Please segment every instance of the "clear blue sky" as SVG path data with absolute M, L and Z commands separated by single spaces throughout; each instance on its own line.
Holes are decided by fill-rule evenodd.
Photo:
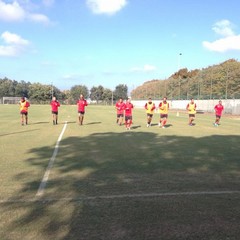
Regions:
M 0 0 L 0 78 L 6 77 L 19 81 L 21 80 L 46 84 L 53 84 L 62 90 L 69 89 L 74 85 L 81 84 L 89 87 L 101 85 L 107 88 L 114 89 L 117 84 L 127 84 L 130 90 L 149 80 L 167 78 L 179 69 L 185 67 L 190 70 L 207 67 L 232 58 L 239 60 L 240 50 L 240 0 L 221 1 L 217 0 L 116 0 L 19 0 L 12 1 Z

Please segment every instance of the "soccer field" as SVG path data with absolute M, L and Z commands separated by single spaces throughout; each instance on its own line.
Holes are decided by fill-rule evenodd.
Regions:
M 188 116 L 185 112 L 178 115 L 174 111 L 169 114 L 167 128 L 162 129 L 157 126 L 159 118 L 157 112 L 153 118 L 152 127 L 146 128 L 146 114 L 144 109 L 134 109 L 133 114 L 133 125 L 131 131 L 126 131 L 124 126 L 116 125 L 116 113 L 113 106 L 87 106 L 83 126 L 77 124 L 77 106 L 61 106 L 59 110 L 59 125 L 52 126 L 50 106 L 32 105 L 29 110 L 29 125 L 21 127 L 18 105 L 0 105 L 0 147 L 1 151 L 0 172 L 0 240 L 44 239 L 117 240 L 193 239 L 230 240 L 240 239 L 240 159 L 239 154 L 240 132 L 240 118 L 223 116 L 219 127 L 213 127 L 214 115 L 198 114 L 193 127 L 188 126 Z

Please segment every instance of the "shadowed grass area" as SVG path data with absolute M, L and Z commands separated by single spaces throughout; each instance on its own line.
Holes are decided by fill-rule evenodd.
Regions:
M 113 107 L 88 106 L 83 127 L 76 123 L 76 106 L 63 106 L 59 116 L 61 120 L 59 126 L 52 126 L 49 117 L 49 106 L 32 106 L 32 115 L 31 124 L 25 128 L 24 132 L 10 113 L 14 107 L 8 106 L 2 113 L 1 123 L 8 124 L 8 128 L 1 127 L 0 139 L 2 148 L 8 151 L 2 151 L 1 169 L 4 169 L 0 189 L 1 196 L 0 211 L 0 239 L 112 239 L 136 240 L 149 239 L 239 239 L 240 205 L 239 183 L 240 177 L 239 148 L 240 137 L 239 120 L 223 118 L 220 126 L 216 128 L 211 125 L 215 116 L 207 115 L 197 116 L 196 125 L 192 127 L 187 126 L 187 115 L 182 113 L 178 118 L 174 112 L 169 115 L 168 128 L 162 130 L 157 126 L 158 114 L 154 115 L 152 128 L 146 128 L 146 116 L 144 110 L 135 108 L 132 131 L 126 131 L 124 127 L 115 125 L 115 112 Z M 39 199 L 35 197 L 38 188 L 53 152 L 58 137 L 65 121 L 69 122 L 60 145 L 59 151 L 50 174 L 43 197 Z M 170 195 L 172 193 L 191 192 L 210 192 L 237 191 L 229 194 Z M 156 195 L 162 193 L 171 193 L 167 195 Z

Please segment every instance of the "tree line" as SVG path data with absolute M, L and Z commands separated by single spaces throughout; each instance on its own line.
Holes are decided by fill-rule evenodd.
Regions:
M 230 59 L 226 61 L 217 65 L 210 66 L 206 68 L 192 70 L 190 71 L 186 68 L 181 69 L 173 74 L 167 79 L 163 80 L 153 80 L 146 82 L 132 91 L 131 95 L 133 99 L 146 99 L 151 96 L 154 99 L 161 99 L 165 96 L 171 99 L 188 99 L 192 98 L 199 99 L 227 99 L 240 98 L 240 62 L 234 59 Z
M 90 90 L 84 85 L 77 85 L 73 86 L 70 90 L 66 90 L 62 91 L 53 85 L 48 85 L 39 83 L 35 83 L 25 82 L 24 80 L 20 81 L 13 80 L 6 78 L 0 79 L 0 98 L 5 97 L 21 97 L 23 96 L 29 99 L 32 103 L 41 104 L 49 103 L 53 96 L 56 96 L 58 100 L 59 100 L 63 103 L 68 104 L 75 104 L 77 99 L 78 99 L 80 94 L 83 94 L 85 98 L 97 103 L 110 104 L 114 101 L 114 102 L 121 97 L 122 98 L 126 99 L 128 95 L 128 88 L 125 84 L 120 84 L 116 86 L 114 91 L 111 90 L 100 85 L 98 86 L 93 86 Z
M 150 97 L 154 99 L 161 99 L 165 96 L 170 99 L 188 99 L 192 98 L 199 99 L 219 99 L 240 98 L 240 62 L 234 59 L 230 59 L 222 63 L 205 68 L 192 70 L 190 71 L 186 68 L 181 69 L 173 74 L 166 80 L 156 79 L 148 81 L 134 89 L 130 94 L 133 99 L 146 99 Z M 114 91 L 101 85 L 92 87 L 90 90 L 84 85 L 75 85 L 69 90 L 61 91 L 56 86 L 29 82 L 12 80 L 7 78 L 0 79 L 0 98 L 5 97 L 19 97 L 24 96 L 28 98 L 31 102 L 40 104 L 49 103 L 53 95 L 66 104 L 75 104 L 81 93 L 88 99 L 97 103 L 110 104 L 121 98 L 126 99 L 128 95 L 128 89 L 127 85 L 121 84 L 117 85 Z

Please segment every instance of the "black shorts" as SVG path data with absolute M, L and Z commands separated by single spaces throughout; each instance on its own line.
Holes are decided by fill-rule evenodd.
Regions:
M 160 118 L 168 118 L 168 114 L 160 114 Z
M 153 114 L 147 113 L 147 116 L 152 118 L 153 116 Z
M 52 114 L 57 115 L 58 115 L 58 112 L 56 111 L 52 111 Z
M 84 115 L 86 113 L 83 111 L 79 111 L 77 112 L 81 115 Z
M 125 121 L 132 120 L 132 116 L 125 116 Z
M 125 115 L 121 114 L 117 114 L 117 118 L 123 117 Z
M 25 112 L 21 111 L 20 114 L 23 115 L 27 116 L 28 114 L 28 112 Z
M 195 117 L 195 114 L 189 114 L 189 117 Z

